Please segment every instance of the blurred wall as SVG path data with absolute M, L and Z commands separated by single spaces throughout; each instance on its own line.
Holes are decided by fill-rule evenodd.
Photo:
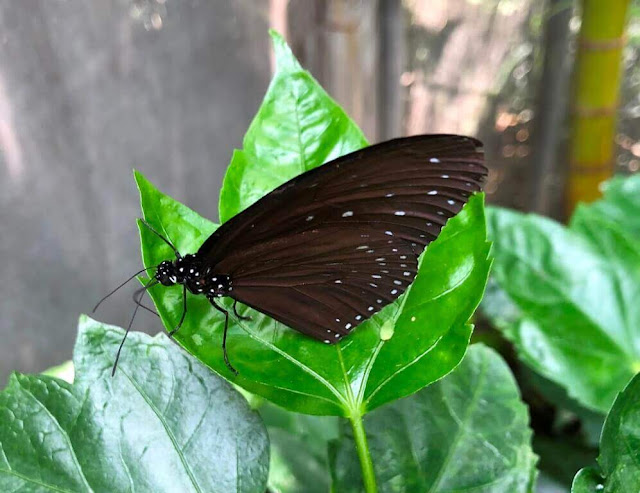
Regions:
M 131 170 L 136 167 L 163 190 L 216 221 L 218 190 L 234 147 L 240 147 L 242 137 L 260 102 L 269 81 L 268 11 L 266 2 L 230 2 L 226 0 L 93 0 L 89 2 L 48 0 L 1 0 L 0 5 L 0 307 L 0 387 L 11 370 L 36 372 L 70 358 L 79 313 L 87 313 L 102 295 L 141 267 L 135 218 L 141 215 Z M 133 306 L 130 296 L 133 286 L 112 298 L 97 314 L 98 319 L 125 326 Z M 161 323 L 150 314 L 137 319 L 135 329 L 161 330 Z

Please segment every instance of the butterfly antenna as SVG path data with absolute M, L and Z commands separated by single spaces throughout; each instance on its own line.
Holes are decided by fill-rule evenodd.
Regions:
M 181 258 L 181 256 L 177 249 L 173 244 L 170 239 L 168 233 L 165 231 L 167 238 L 166 238 L 156 230 L 144 219 L 139 220 L 152 232 L 166 243 L 174 252 L 177 258 Z
M 112 378 L 115 374 L 115 373 L 123 346 L 132 326 L 134 320 L 139 307 L 140 307 L 140 302 L 146 291 L 153 286 L 159 282 L 155 279 L 151 279 L 147 284 L 135 292 L 134 298 L 139 295 L 139 297 L 136 301 L 136 306 L 133 313 L 124 335 L 122 340 L 117 351 L 114 363 L 111 374 Z
M 100 300 L 95 306 L 92 311 L 92 313 L 96 311 L 99 306 L 108 298 L 133 279 L 137 276 L 148 270 L 156 268 L 158 266 L 154 266 L 140 270 L 125 281 L 119 285 Z

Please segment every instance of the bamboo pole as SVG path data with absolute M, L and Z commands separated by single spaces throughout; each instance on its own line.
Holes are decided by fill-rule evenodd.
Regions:
M 578 202 L 591 202 L 600 195 L 599 184 L 612 175 L 614 166 L 614 139 L 621 73 L 621 58 L 626 39 L 624 33 L 630 0 L 582 0 L 582 23 L 580 32 L 573 90 L 571 135 L 569 149 L 569 174 L 567 188 L 567 215 L 571 213 Z

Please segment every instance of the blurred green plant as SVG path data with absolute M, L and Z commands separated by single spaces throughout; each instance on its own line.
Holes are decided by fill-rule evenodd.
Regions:
M 605 185 L 605 196 L 593 204 L 579 206 L 568 228 L 543 217 L 523 214 L 499 208 L 490 208 L 487 213 L 490 236 L 494 242 L 494 277 L 513 305 L 505 314 L 494 305 L 485 312 L 515 345 L 521 359 L 535 371 L 564 387 L 569 395 L 588 408 L 604 414 L 609 410 L 617 394 L 640 369 L 640 220 L 640 175 L 628 179 L 616 178 Z

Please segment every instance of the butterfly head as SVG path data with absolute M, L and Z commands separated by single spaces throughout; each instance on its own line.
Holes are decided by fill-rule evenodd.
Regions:
M 162 285 L 167 286 L 175 285 L 178 281 L 177 271 L 175 266 L 173 262 L 169 261 L 162 261 L 158 266 L 156 270 L 155 277 Z

